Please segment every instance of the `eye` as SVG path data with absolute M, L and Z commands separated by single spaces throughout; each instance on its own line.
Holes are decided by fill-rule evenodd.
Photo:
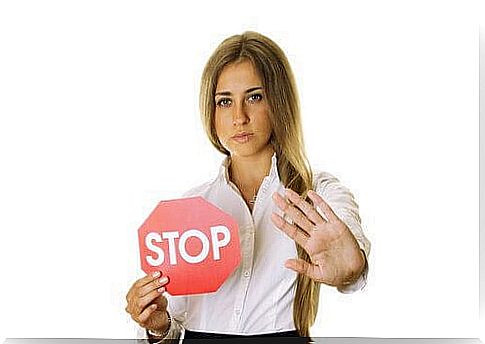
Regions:
M 232 101 L 228 98 L 220 98 L 222 99 L 218 99 L 220 100 L 216 102 L 216 105 L 219 107 L 226 107 L 230 106 L 231 102 Z
M 262 94 L 256 93 L 257 94 L 253 94 L 248 97 L 248 101 L 251 103 L 255 103 L 261 101 L 263 97 Z

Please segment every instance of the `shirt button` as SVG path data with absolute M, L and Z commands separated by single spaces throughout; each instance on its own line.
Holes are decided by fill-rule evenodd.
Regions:
M 249 271 L 245 271 L 244 273 L 244 277 L 246 277 L 246 278 L 250 276 L 250 272 Z

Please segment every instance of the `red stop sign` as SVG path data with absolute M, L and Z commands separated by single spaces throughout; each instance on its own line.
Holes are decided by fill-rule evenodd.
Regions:
M 142 270 L 148 274 L 158 270 L 169 277 L 169 282 L 166 286 L 167 291 L 172 295 L 182 295 L 206 293 L 217 291 L 231 273 L 236 269 L 240 261 L 240 249 L 237 222 L 230 216 L 201 197 L 194 197 L 167 201 L 161 201 L 138 230 L 141 262 Z

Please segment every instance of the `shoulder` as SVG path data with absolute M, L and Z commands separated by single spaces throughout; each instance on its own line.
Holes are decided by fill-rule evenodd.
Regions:
M 192 187 L 186 191 L 182 194 L 182 197 L 187 197 L 200 196 L 205 194 L 210 190 L 211 190 L 216 180 L 213 180 L 206 182 Z
M 181 197 L 207 196 L 211 191 L 217 191 L 220 187 L 224 181 L 224 174 L 227 166 L 228 160 L 226 156 L 221 163 L 218 170 L 216 175 L 213 175 L 211 179 L 205 182 L 191 187 L 187 191 L 183 192 Z

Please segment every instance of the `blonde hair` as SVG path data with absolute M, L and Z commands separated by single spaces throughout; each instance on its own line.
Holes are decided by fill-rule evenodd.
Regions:
M 211 142 L 217 150 L 226 155 L 231 155 L 223 146 L 217 136 L 214 123 L 215 105 L 214 97 L 219 76 L 225 66 L 247 59 L 251 62 L 261 77 L 270 110 L 269 115 L 273 130 L 270 140 L 276 153 L 278 173 L 283 184 L 300 194 L 305 198 L 308 190 L 312 189 L 312 171 L 305 154 L 299 104 L 295 80 L 288 61 L 284 53 L 279 46 L 270 39 L 259 33 L 248 31 L 240 35 L 234 35 L 224 40 L 216 49 L 209 59 L 202 74 L 200 94 L 200 108 L 202 121 L 206 132 Z M 315 322 L 319 298 L 319 283 L 298 273 L 296 293 L 293 308 L 293 317 L 296 328 L 300 336 L 309 337 L 309 328 Z M 310 263 L 309 255 L 297 244 L 298 257 Z

